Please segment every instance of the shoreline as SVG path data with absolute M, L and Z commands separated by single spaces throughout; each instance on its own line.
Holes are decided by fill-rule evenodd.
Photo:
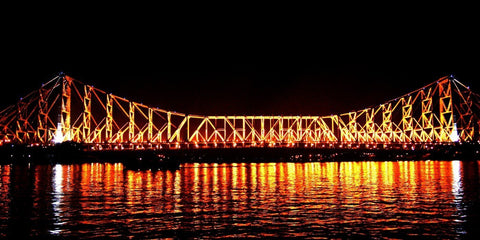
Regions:
M 4 145 L 0 147 L 0 164 L 20 164 L 24 163 L 37 164 L 76 163 L 103 162 L 116 162 L 123 163 L 134 160 L 141 156 L 149 154 L 180 163 L 219 163 L 278 162 L 316 162 L 339 161 L 394 161 L 435 160 L 480 160 L 480 143 L 470 143 L 437 145 L 433 147 L 401 148 L 367 148 L 363 147 L 349 148 L 335 146 L 330 148 L 293 147 L 280 147 L 276 148 L 268 147 L 204 148 L 193 148 L 183 149 L 169 148 L 159 149 L 89 150 L 87 145 L 76 143 L 63 143 L 51 146 Z

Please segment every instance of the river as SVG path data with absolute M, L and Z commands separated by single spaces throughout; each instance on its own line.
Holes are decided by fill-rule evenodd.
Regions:
M 140 171 L 126 170 L 121 163 L 102 163 L 42 165 L 0 165 L 0 238 L 18 239 L 23 238 L 48 238 L 52 239 L 73 238 L 87 239 L 92 238 L 268 238 L 273 237 L 325 239 L 337 238 L 344 239 L 360 238 L 375 239 L 391 238 L 406 239 L 444 238 L 449 239 L 470 239 L 479 234 L 480 194 L 479 161 L 432 161 L 315 162 L 299 163 L 287 162 L 265 163 L 184 163 L 178 170 L 152 171 L 148 170 Z

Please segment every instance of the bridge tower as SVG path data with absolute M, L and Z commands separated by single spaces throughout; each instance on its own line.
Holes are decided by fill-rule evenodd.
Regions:
M 61 107 L 61 113 L 60 124 L 61 132 L 63 136 L 63 141 L 68 141 L 72 140 L 71 121 L 71 94 L 72 78 L 63 74 L 62 75 L 62 80 Z

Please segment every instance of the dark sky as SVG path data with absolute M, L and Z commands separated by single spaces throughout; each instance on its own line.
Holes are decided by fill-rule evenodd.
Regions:
M 385 21 L 381 18 L 356 18 L 342 22 L 332 19 L 314 17 L 296 21 L 284 16 L 277 16 L 260 21 L 228 20 L 223 18 L 207 17 L 200 15 L 192 18 L 174 17 L 149 19 L 137 22 L 127 16 L 115 16 L 104 21 L 87 22 L 85 15 L 68 16 L 76 21 L 66 20 L 62 14 L 50 19 L 11 24 L 7 21 L 2 31 L 1 82 L 0 109 L 15 102 L 18 98 L 35 89 L 61 71 L 83 82 L 131 100 L 174 111 L 199 114 L 320 115 L 344 112 L 378 104 L 421 87 L 445 75 L 454 74 L 456 78 L 480 92 L 477 74 L 480 66 L 480 54 L 477 33 L 464 25 L 469 19 L 434 18 L 421 22 Z

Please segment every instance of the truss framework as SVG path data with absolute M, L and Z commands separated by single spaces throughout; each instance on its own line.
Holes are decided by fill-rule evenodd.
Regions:
M 301 143 L 358 143 L 362 144 L 375 143 L 406 143 L 463 142 L 479 141 L 480 119 L 478 115 L 480 106 L 479 96 L 462 83 L 451 77 L 443 77 L 419 89 L 376 106 L 337 115 L 320 116 L 208 116 L 180 113 L 152 107 L 123 98 L 86 84 L 65 75 L 59 75 L 18 101 L 15 105 L 10 106 L 0 112 L 0 143 L 10 142 L 47 145 L 56 140 L 106 144 L 184 143 L 208 146 L 210 144 L 227 143 L 231 146 L 264 144 L 285 146 Z

